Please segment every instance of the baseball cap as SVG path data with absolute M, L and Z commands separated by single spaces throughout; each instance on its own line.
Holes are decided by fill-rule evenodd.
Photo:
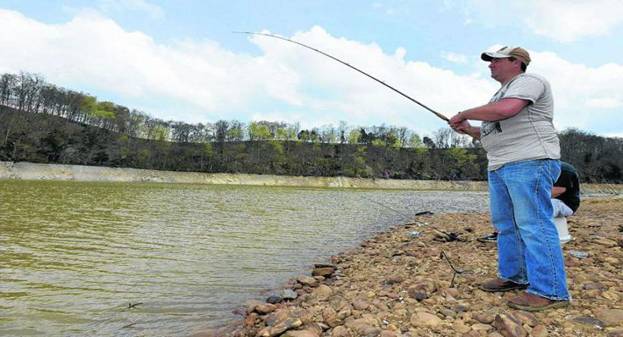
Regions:
M 520 60 L 527 66 L 531 60 L 528 52 L 524 49 L 520 47 L 510 47 L 506 46 L 494 52 L 483 52 L 481 55 L 481 59 L 485 61 L 490 61 L 495 58 L 506 58 L 513 57 Z

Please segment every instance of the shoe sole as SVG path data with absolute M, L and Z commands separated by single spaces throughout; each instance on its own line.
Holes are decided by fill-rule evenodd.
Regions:
M 523 290 L 529 287 L 527 286 L 529 285 L 521 285 L 517 284 L 519 285 L 507 286 L 508 287 L 490 288 L 485 287 L 482 285 L 480 285 L 479 288 L 480 289 L 487 292 L 506 292 L 516 290 Z
M 515 309 L 532 312 L 544 311 L 545 310 L 559 308 L 567 307 L 570 303 L 569 301 L 555 301 L 551 303 L 543 306 L 535 306 L 523 305 L 512 302 L 508 302 L 507 305 L 512 308 Z

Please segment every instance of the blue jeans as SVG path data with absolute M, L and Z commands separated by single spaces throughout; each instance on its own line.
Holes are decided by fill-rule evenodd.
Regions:
M 552 219 L 553 211 L 551 199 L 551 189 L 560 174 L 560 164 L 558 160 L 545 159 L 524 161 L 507 164 L 498 169 L 488 172 L 491 215 L 492 222 L 498 232 L 498 275 L 501 279 L 529 285 L 527 292 L 553 300 L 569 300 L 563 256 L 556 227 Z

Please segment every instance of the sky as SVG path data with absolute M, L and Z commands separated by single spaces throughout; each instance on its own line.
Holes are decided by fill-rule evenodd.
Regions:
M 144 0 L 0 0 L 0 73 L 17 73 L 21 71 L 40 74 L 50 83 L 96 96 L 99 101 L 110 101 L 164 120 L 209 123 L 219 120 L 299 122 L 302 128 L 336 126 L 343 120 L 351 126 L 390 125 L 409 128 L 424 136 L 448 125 L 433 114 L 372 80 L 320 54 L 282 40 L 232 33 L 237 30 L 276 34 L 310 45 L 365 71 L 448 117 L 462 110 L 487 103 L 499 86 L 490 76 L 487 63 L 480 60 L 481 52 L 506 46 L 522 46 L 530 52 L 532 61 L 527 71 L 543 75 L 551 83 L 555 100 L 554 124 L 559 131 L 572 127 L 598 135 L 623 137 L 623 42 L 623 0 L 532 0 L 510 1 L 471 0 L 375 0 L 264 0 L 258 1 L 186 0 L 166 1 Z

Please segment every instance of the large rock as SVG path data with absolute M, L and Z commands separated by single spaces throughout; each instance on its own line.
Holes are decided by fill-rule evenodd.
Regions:
M 280 292 L 279 296 L 281 297 L 285 300 L 293 300 L 297 298 L 298 296 L 298 294 L 294 291 L 291 289 L 284 289 Z
M 607 326 L 614 326 L 623 325 L 623 309 L 600 309 L 595 312 L 595 317 L 601 321 Z
M 411 325 L 415 327 L 434 327 L 439 326 L 443 321 L 434 314 L 422 311 L 413 314 L 410 320 Z
M 495 317 L 496 316 L 492 314 L 487 312 L 478 312 L 473 315 L 473 318 L 477 321 L 484 324 L 490 324 L 494 321 Z
M 255 307 L 255 311 L 260 314 L 263 315 L 270 313 L 276 310 L 277 306 L 273 304 L 267 303 L 263 303 L 261 304 L 260 304 Z
M 250 300 L 245 303 L 246 312 L 249 313 L 254 312 L 256 307 L 259 305 L 265 304 L 266 303 L 261 301 L 255 300 Z
M 283 337 L 319 337 L 320 335 L 317 331 L 311 330 L 306 330 L 308 329 L 304 330 L 290 330 L 281 335 Z
M 301 320 L 297 318 L 288 318 L 286 321 L 280 322 L 274 326 L 270 326 L 263 329 L 258 333 L 258 337 L 274 337 L 280 335 L 284 332 L 291 329 L 295 329 L 299 327 L 303 324 Z
M 380 337 L 397 337 L 397 333 L 395 331 L 389 330 L 384 330 L 380 332 Z
M 354 309 L 362 311 L 368 309 L 370 306 L 369 302 L 363 299 L 358 298 L 354 300 L 352 304 Z
M 501 334 L 505 337 L 524 337 L 529 336 L 527 332 L 522 326 L 520 321 L 513 317 L 509 315 L 505 314 L 497 314 L 494 320 L 493 325 L 498 331 Z
M 323 284 L 319 286 L 312 292 L 312 297 L 320 301 L 324 301 L 328 299 L 333 293 L 333 290 L 328 286 Z
M 531 337 L 548 337 L 548 331 L 546 327 L 544 325 L 540 324 L 534 327 L 530 333 Z
M 337 312 L 331 307 L 326 307 L 322 312 L 323 321 L 330 327 L 335 327 L 339 325 L 340 324 L 340 320 L 337 316 Z
M 410 297 L 420 301 L 428 298 L 437 290 L 437 286 L 434 281 L 426 279 L 419 281 L 407 290 Z
M 305 285 L 312 287 L 314 287 L 318 286 L 319 282 L 316 278 L 308 276 L 300 275 L 302 276 L 297 277 L 297 280 L 300 284 Z
M 283 308 L 275 311 L 267 316 L 264 320 L 265 324 L 269 326 L 274 326 L 281 322 L 287 320 L 290 314 L 289 310 Z
M 331 277 L 331 275 L 335 272 L 337 268 L 333 265 L 323 264 L 316 264 L 312 272 L 312 276 L 321 276 L 327 278 Z
M 345 325 L 354 332 L 358 336 L 378 336 L 382 330 L 376 326 L 377 322 L 373 317 L 367 316 L 366 317 L 349 321 Z
M 343 326 L 336 326 L 331 332 L 331 337 L 352 337 L 350 330 Z
M 517 311 L 512 313 L 512 316 L 517 320 L 521 321 L 522 323 L 532 327 L 536 326 L 539 322 L 536 316 L 532 313 L 524 311 Z

